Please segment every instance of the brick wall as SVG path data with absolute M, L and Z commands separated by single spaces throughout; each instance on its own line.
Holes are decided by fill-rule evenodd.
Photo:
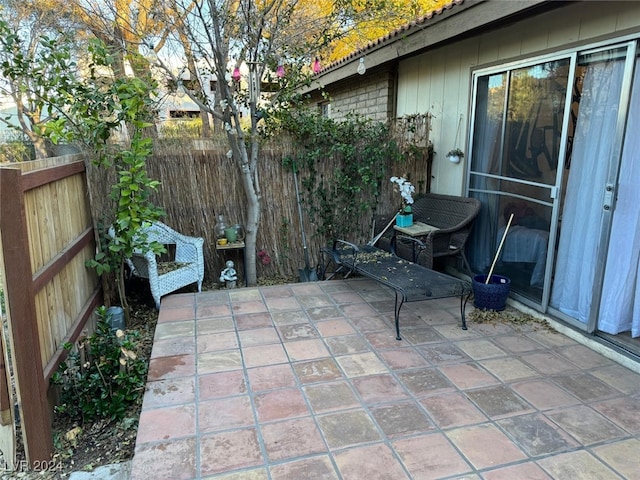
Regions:
M 395 117 L 395 74 L 391 71 L 369 72 L 363 76 L 355 75 L 331 87 L 329 91 L 329 100 L 324 99 L 318 95 L 313 96 L 311 102 L 319 105 L 328 101 L 330 105 L 330 117 L 337 120 L 344 118 L 351 113 L 356 113 L 378 121 L 386 121 Z

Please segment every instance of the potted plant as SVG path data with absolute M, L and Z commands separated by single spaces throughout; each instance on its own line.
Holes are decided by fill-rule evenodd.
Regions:
M 464 156 L 464 152 L 460 149 L 456 147 L 448 152 L 447 155 L 446 155 L 450 162 L 455 163 L 459 163 L 460 161 Z
M 408 227 L 413 225 L 413 215 L 411 206 L 414 201 L 412 195 L 415 191 L 415 187 L 404 177 L 397 177 L 393 176 L 390 180 L 391 182 L 396 184 L 398 186 L 394 190 L 398 191 L 402 198 L 402 205 L 396 217 L 396 225 L 403 227 Z

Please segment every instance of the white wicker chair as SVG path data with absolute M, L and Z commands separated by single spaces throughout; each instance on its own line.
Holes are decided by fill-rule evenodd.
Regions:
M 175 244 L 175 258 L 173 262 L 159 262 L 157 257 L 152 251 L 142 252 L 133 255 L 127 262 L 133 275 L 149 280 L 151 293 L 155 302 L 156 308 L 159 309 L 161 297 L 183 287 L 197 282 L 198 289 L 200 293 L 204 276 L 203 238 L 185 236 L 160 222 L 155 222 L 150 226 L 145 228 L 147 242 L 156 242 L 166 245 Z

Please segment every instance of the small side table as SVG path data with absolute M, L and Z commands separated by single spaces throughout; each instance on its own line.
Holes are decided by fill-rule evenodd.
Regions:
M 433 231 L 440 230 L 436 227 L 420 222 L 414 222 L 411 226 L 407 227 L 401 227 L 394 224 L 394 230 L 392 240 L 392 250 L 394 254 L 396 253 L 395 249 L 396 241 L 396 236 L 397 232 L 407 235 L 411 237 L 418 237 L 427 235 Z M 415 243 L 412 247 L 412 254 L 413 262 L 416 262 L 418 254 L 416 254 L 416 247 Z
M 246 273 L 246 260 L 245 241 L 236 241 L 238 242 L 228 243 L 225 245 L 219 245 L 216 241 L 215 247 L 217 251 L 224 255 L 224 252 L 229 251 L 240 251 L 242 256 L 243 268 L 243 277 L 245 282 L 245 286 L 248 286 L 248 281 Z

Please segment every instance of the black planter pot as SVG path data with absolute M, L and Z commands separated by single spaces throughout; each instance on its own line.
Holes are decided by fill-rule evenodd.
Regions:
M 511 282 L 509 278 L 498 275 L 492 275 L 488 284 L 486 284 L 487 275 L 481 274 L 473 277 L 472 286 L 474 297 L 474 304 L 477 308 L 485 310 L 499 311 L 504 310 L 509 292 Z

